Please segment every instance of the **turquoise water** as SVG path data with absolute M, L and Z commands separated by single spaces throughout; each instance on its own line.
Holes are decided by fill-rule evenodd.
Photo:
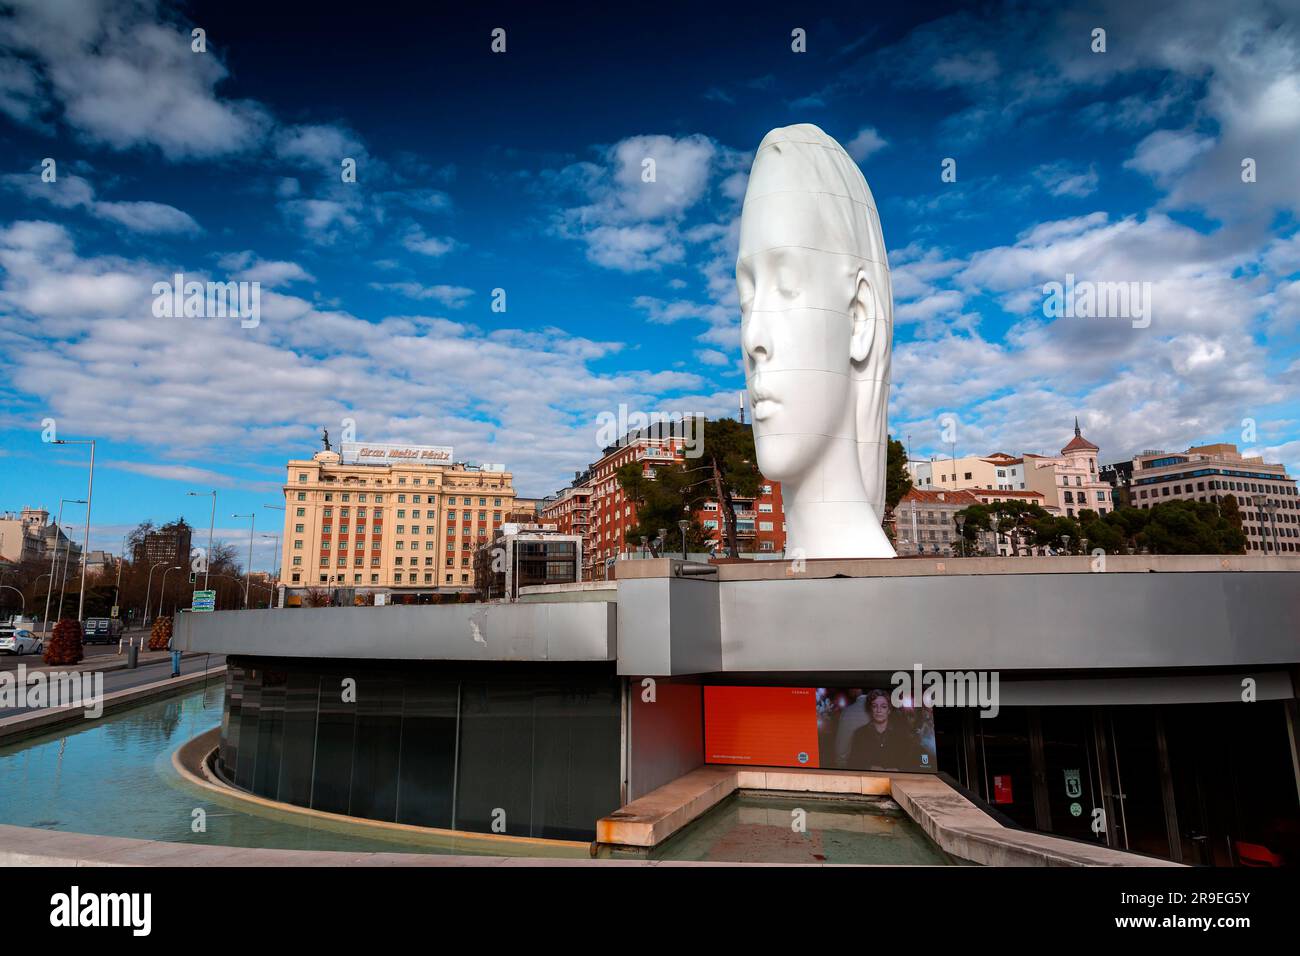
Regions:
M 583 856 L 585 851 L 420 834 L 384 834 L 365 826 L 315 819 L 274 809 L 255 808 L 237 799 L 216 796 L 183 780 L 172 766 L 171 755 L 185 742 L 220 724 L 224 690 L 219 676 L 206 688 L 159 700 L 68 729 L 0 747 L 0 823 L 46 829 L 184 843 L 290 849 L 512 855 Z M 206 814 L 206 832 L 194 832 L 195 810 Z
M 953 861 L 892 802 L 837 799 L 809 795 L 794 797 L 738 793 L 681 830 L 652 853 L 652 859 L 741 863 L 923 865 L 953 865 Z M 802 833 L 793 825 L 801 819 L 805 827 Z

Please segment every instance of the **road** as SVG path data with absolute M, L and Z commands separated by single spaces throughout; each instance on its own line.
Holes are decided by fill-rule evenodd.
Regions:
M 143 664 L 134 670 L 125 669 L 103 672 L 103 691 L 105 695 L 118 691 L 165 679 L 171 674 L 170 659 Z M 219 656 L 198 655 L 182 659 L 181 674 L 189 674 L 219 667 L 224 663 L 224 658 Z M 0 719 L 28 712 L 36 708 L 22 707 L 0 707 Z M 74 670 L 84 673 L 95 673 L 94 668 L 87 668 L 83 666 Z M 37 662 L 40 658 L 24 656 L 21 660 Z M 225 680 L 220 676 L 214 676 L 213 681 Z M 117 657 L 110 655 L 115 662 Z

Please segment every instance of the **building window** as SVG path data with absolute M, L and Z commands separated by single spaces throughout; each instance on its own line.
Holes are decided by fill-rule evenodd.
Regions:
M 296 500 L 301 501 L 306 501 L 306 492 L 298 492 L 297 495 Z
M 305 483 L 307 480 L 307 473 L 299 473 L 298 478 L 299 483 Z

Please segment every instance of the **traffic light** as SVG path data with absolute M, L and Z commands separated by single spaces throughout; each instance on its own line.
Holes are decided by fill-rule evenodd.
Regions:
M 197 573 L 191 570 L 189 577 L 189 583 L 192 585 L 196 583 L 197 577 Z

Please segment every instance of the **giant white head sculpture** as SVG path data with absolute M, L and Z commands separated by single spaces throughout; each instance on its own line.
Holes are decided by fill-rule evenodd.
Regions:
M 801 124 L 770 131 L 760 144 L 751 170 L 742 213 L 736 276 L 742 312 L 742 341 L 759 468 L 765 477 L 782 482 L 787 531 L 787 554 L 813 558 L 895 557 L 882 527 L 892 335 L 892 294 L 882 230 L 872 194 L 859 168 L 840 145 L 815 125 Z

